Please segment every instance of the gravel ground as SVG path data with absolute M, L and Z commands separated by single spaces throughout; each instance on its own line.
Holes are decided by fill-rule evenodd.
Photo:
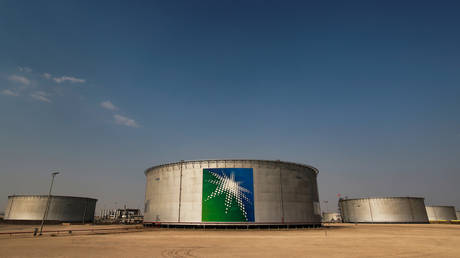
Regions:
M 121 234 L 100 234 L 53 237 L 49 235 L 38 238 L 0 238 L 0 257 L 391 257 L 460 257 L 460 225 L 427 224 L 423 225 L 365 225 L 337 224 L 321 229 L 276 230 L 189 230 L 157 229 Z

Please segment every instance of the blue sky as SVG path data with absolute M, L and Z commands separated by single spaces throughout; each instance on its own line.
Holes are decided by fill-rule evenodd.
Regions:
M 47 193 L 50 169 L 61 169 L 54 193 L 97 197 L 99 208 L 111 208 L 125 204 L 132 207 L 143 207 L 145 178 L 143 172 L 147 167 L 169 161 L 209 158 L 246 158 L 277 159 L 305 163 L 315 166 L 320 170 L 319 180 L 320 198 L 329 201 L 328 209 L 334 209 L 337 193 L 350 197 L 373 196 L 424 196 L 428 204 L 460 205 L 459 185 L 460 173 L 460 33 L 459 3 L 455 1 L 298 1 L 0 1 L 0 208 L 5 206 L 8 194 Z

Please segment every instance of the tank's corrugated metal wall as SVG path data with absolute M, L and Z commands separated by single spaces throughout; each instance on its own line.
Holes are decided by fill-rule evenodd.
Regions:
M 90 222 L 94 221 L 94 214 L 97 200 L 95 199 L 74 197 L 60 196 L 51 196 L 50 204 L 48 213 L 47 220 L 54 221 L 77 222 Z M 5 213 L 5 220 L 23 220 L 38 221 L 42 220 L 45 211 L 48 198 L 47 196 L 10 196 L 8 199 L 8 204 Z
M 452 220 L 456 220 L 457 218 L 456 212 L 454 206 L 426 206 L 426 210 L 430 221 Z
M 366 198 L 358 199 L 342 200 L 339 202 L 342 218 L 344 222 L 357 223 L 427 223 L 428 221 L 423 198 L 401 197 L 390 197 L 386 198 Z

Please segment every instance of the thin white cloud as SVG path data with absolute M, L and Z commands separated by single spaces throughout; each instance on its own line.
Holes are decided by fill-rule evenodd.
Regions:
M 133 127 L 136 128 L 140 126 L 136 123 L 136 121 L 127 117 L 116 114 L 114 115 L 113 115 L 116 124 L 122 125 L 130 127 Z
M 27 72 L 28 73 L 32 71 L 32 69 L 28 67 L 22 67 L 20 66 L 18 67 L 19 71 L 23 72 Z
M 1 94 L 9 96 L 19 96 L 19 93 L 13 91 L 8 89 L 4 89 L 6 90 L 1 91 Z
M 47 73 L 44 73 L 43 76 L 44 78 L 49 79 L 51 78 L 51 74 Z
M 63 76 L 59 77 L 56 77 L 52 79 L 57 83 L 62 83 L 68 81 L 72 83 L 84 83 L 87 81 L 84 79 L 82 79 L 69 76 Z
M 113 111 L 118 110 L 118 106 L 117 108 L 112 102 L 107 100 L 108 101 L 104 101 L 100 103 L 100 106 L 108 110 L 112 110 Z
M 8 77 L 9 80 L 13 82 L 19 83 L 24 85 L 28 85 L 30 84 L 30 80 L 23 76 L 13 75 L 12 75 Z
M 49 103 L 52 101 L 47 97 L 50 95 L 45 92 L 41 91 L 37 91 L 33 93 L 30 96 L 35 99 L 43 102 L 47 102 Z

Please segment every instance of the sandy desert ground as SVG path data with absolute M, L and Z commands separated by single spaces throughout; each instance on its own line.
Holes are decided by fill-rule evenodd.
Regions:
M 101 234 L 47 236 L 37 237 L 0 237 L 0 257 L 460 257 L 460 225 L 429 224 L 423 225 L 369 225 L 335 224 L 321 229 L 265 230 L 207 230 L 175 229 L 154 229 L 140 232 Z

